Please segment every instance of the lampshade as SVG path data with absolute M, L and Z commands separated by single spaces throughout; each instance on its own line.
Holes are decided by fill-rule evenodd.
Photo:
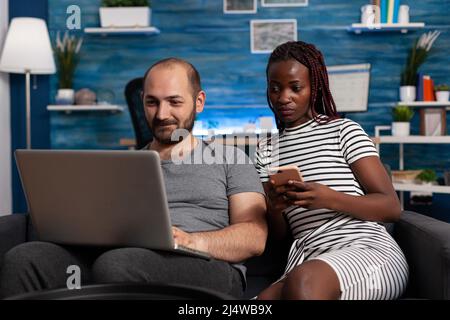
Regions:
M 50 74 L 55 73 L 56 69 L 51 45 L 46 23 L 44 20 L 36 18 L 21 17 L 12 19 L 9 28 L 4 45 L 3 52 L 0 58 L 0 71 L 11 73 L 26 73 L 27 70 L 32 74 Z

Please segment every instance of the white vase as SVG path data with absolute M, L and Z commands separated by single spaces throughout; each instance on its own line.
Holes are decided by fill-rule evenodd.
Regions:
M 148 27 L 151 22 L 151 9 L 148 7 L 100 7 L 99 11 L 100 17 L 100 23 L 103 28 L 126 27 Z
M 450 92 L 448 91 L 436 91 L 436 97 L 437 101 L 442 102 L 448 102 L 450 97 Z
M 393 122 L 392 125 L 392 135 L 395 136 L 409 136 L 410 132 L 410 123 L 408 122 Z
M 411 102 L 415 101 L 416 97 L 416 87 L 414 86 L 401 86 L 400 89 L 400 101 L 405 102 Z
M 56 96 L 56 104 L 61 105 L 70 105 L 74 104 L 74 100 L 75 94 L 73 89 L 59 89 Z
M 408 5 L 400 5 L 398 15 L 398 23 L 401 24 L 408 24 L 410 20 L 409 12 L 409 8 L 410 9 Z

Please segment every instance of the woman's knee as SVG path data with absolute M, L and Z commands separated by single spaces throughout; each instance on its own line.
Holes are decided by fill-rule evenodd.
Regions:
M 339 299 L 340 295 L 340 287 L 338 277 L 332 268 L 325 262 L 318 260 L 310 260 L 296 267 L 287 275 L 282 293 L 282 299 L 308 300 Z

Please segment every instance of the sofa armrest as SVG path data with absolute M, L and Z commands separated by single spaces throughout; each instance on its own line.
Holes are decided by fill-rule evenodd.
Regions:
M 402 249 L 408 262 L 410 270 L 410 274 L 408 288 L 406 294 L 407 297 L 434 299 L 450 299 L 450 224 L 424 215 L 409 211 L 405 211 L 402 215 L 401 219 L 395 224 L 394 237 Z
M 24 214 L 11 214 L 13 215 L 1 216 L 0 219 L 0 266 L 1 266 L 5 253 L 15 246 L 25 242 L 27 238 L 27 216 Z

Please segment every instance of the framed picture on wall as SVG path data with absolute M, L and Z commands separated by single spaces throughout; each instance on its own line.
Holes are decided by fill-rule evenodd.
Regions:
M 251 27 L 250 25 L 251 33 L 250 31 L 251 53 L 271 53 L 278 45 L 288 41 L 297 41 L 297 19 L 269 19 L 267 20 L 250 20 Z
M 264 7 L 291 7 L 304 6 L 308 6 L 308 0 L 261 0 L 261 5 Z
M 223 10 L 225 14 L 241 14 L 256 13 L 257 11 L 257 0 L 223 0 Z

